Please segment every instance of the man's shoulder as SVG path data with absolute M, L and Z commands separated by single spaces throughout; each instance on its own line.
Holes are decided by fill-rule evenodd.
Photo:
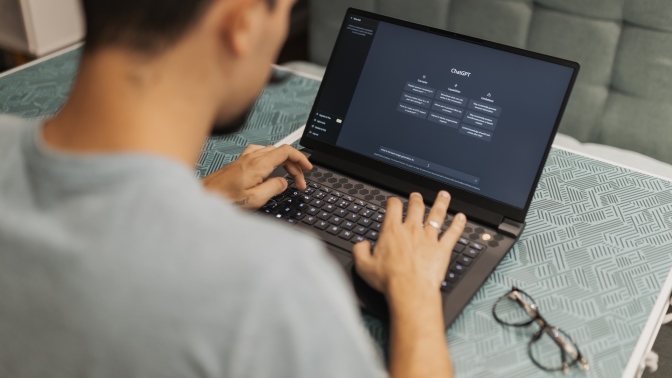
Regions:
M 26 119 L 7 114 L 0 114 L 0 151 L 7 150 L 7 147 L 18 145 L 17 140 L 25 128 L 35 124 L 39 121 L 32 119 Z
M 166 189 L 161 194 L 148 187 L 144 195 L 137 197 L 138 204 L 134 206 L 148 223 L 152 217 L 156 219 L 157 225 L 149 225 L 143 232 L 148 238 L 152 237 L 160 242 L 164 248 L 187 248 L 190 254 L 216 254 L 233 256 L 238 264 L 251 263 L 262 268 L 271 264 L 291 264 L 293 259 L 302 259 L 315 254 L 326 255 L 324 248 L 317 240 L 294 230 L 290 227 L 261 215 L 238 209 L 218 195 L 206 191 L 199 185 L 186 185 L 182 188 Z

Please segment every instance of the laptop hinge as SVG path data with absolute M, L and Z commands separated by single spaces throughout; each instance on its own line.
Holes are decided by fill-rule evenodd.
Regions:
M 507 218 L 504 218 L 498 228 L 498 233 L 517 239 L 522 233 L 526 224 L 524 223 L 517 222 Z

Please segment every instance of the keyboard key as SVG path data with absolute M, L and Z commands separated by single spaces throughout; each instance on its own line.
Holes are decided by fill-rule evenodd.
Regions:
M 320 208 L 324 205 L 324 201 L 317 199 L 313 199 L 310 203 L 310 205 L 315 207 Z
M 346 195 L 342 198 L 345 200 L 351 202 L 355 201 L 355 198 L 351 196 L 347 195 Z
M 307 211 L 306 209 L 306 213 L 310 215 L 317 215 L 319 211 L 319 209 L 311 206 Z
M 386 214 L 386 209 L 382 208 L 381 208 L 377 211 L 382 214 Z
M 451 292 L 454 286 L 453 283 L 451 283 L 447 281 L 443 281 L 441 287 L 441 291 L 442 291 L 446 293 Z
M 349 213 L 348 215 L 347 213 L 346 219 L 347 219 L 354 222 L 358 221 L 360 218 L 360 216 L 359 216 L 354 213 Z
M 341 208 L 337 208 L 333 213 L 335 215 L 337 215 L 343 217 L 347 216 L 350 213 L 345 209 Z
M 318 221 L 318 219 L 317 217 L 312 215 L 308 215 L 303 218 L 302 221 L 303 222 L 307 224 L 312 225 Z
M 331 214 L 329 212 L 325 211 L 320 211 L 317 215 L 318 219 L 325 220 L 325 221 L 329 219 L 331 216 Z
M 478 251 L 483 251 L 485 248 L 486 247 L 482 245 L 477 243 L 472 243 L 471 246 L 472 247 L 475 249 L 480 250 Z
M 328 222 L 324 220 L 321 220 L 314 223 L 314 227 L 318 228 L 318 229 L 322 230 L 326 229 L 329 225 L 329 223 Z
M 322 187 L 321 190 L 322 191 L 326 193 L 330 193 L 331 191 L 331 189 L 326 187 Z
M 368 206 L 367 204 L 367 209 L 369 209 L 373 211 L 374 211 L 374 212 L 379 210 L 379 206 L 374 205 L 370 204 Z
M 297 209 L 300 210 L 307 210 L 309 207 L 309 205 L 303 202 L 299 202 L 296 206 Z
M 294 198 L 295 198 L 301 195 L 301 192 L 297 190 L 294 190 L 289 193 L 289 197 Z
M 480 253 L 481 252 L 477 250 L 472 248 L 468 248 L 465 252 L 464 250 L 464 255 L 469 257 L 473 259 L 477 258 Z
M 290 206 L 286 207 L 284 207 L 280 210 L 280 214 L 281 213 L 285 215 L 291 215 L 294 211 L 294 209 Z
M 466 270 L 465 266 L 457 262 L 450 264 L 452 265 L 450 269 L 452 271 L 458 274 L 460 274 Z
M 382 228 L 382 224 L 377 222 L 373 222 L 373 224 L 369 227 L 372 229 L 376 231 L 380 232 L 381 228 Z
M 292 218 L 286 218 L 286 221 L 291 224 L 295 224 L 299 222 L 299 220 Z
M 458 253 L 454 252 L 451 253 L 451 258 L 450 260 L 451 262 L 456 260 L 459 255 Z
M 360 206 L 365 207 L 366 207 L 367 203 L 361 200 L 357 199 L 356 199 L 352 202 Z
M 354 213 L 358 213 L 363 207 L 359 205 L 353 203 L 347 207 L 347 211 L 348 210 Z
M 343 229 L 350 230 L 352 230 L 357 225 L 353 222 L 349 221 L 346 221 L 340 225 Z
M 359 213 L 360 216 L 366 217 L 368 218 L 374 215 L 374 211 L 370 210 L 371 209 L 363 208 Z
M 335 216 L 332 216 L 329 220 L 330 223 L 336 225 L 340 225 L 344 220 L 343 218 Z
M 319 199 L 324 199 L 327 195 L 327 194 L 321 191 L 319 192 L 312 197 Z
M 341 228 L 335 225 L 329 225 L 326 230 L 327 230 L 327 232 L 331 234 L 336 235 L 341 232 Z
M 281 205 L 279 203 L 275 202 L 271 202 L 264 206 L 267 208 L 269 208 L 275 210 L 279 210 Z
M 368 228 L 364 226 L 357 226 L 353 229 L 353 233 L 354 232 L 359 235 L 364 235 L 368 230 Z
M 351 204 L 348 201 L 342 200 L 337 203 L 337 206 L 342 208 L 346 208 Z
M 384 220 L 385 216 L 386 215 L 379 212 L 373 216 L 373 220 L 377 221 L 382 223 Z
M 272 201 L 279 202 L 283 200 L 286 196 L 285 192 L 278 194 L 271 198 Z
M 307 186 L 313 187 L 311 188 L 319 189 L 321 186 L 319 184 L 312 182 Z
M 459 263 L 465 266 L 470 266 L 473 260 L 473 259 L 467 256 L 466 256 L 463 255 L 458 258 Z
M 462 253 L 466 246 L 458 243 L 454 246 L 453 251 L 460 253 Z
M 343 194 L 337 191 L 332 191 L 331 195 L 336 197 L 341 198 L 343 197 Z
M 354 235 L 354 233 L 350 231 L 346 230 L 343 230 L 337 235 L 341 238 L 346 240 L 350 240 Z
M 330 196 L 325 199 L 325 202 L 332 204 L 336 204 L 335 203 L 340 200 L 338 198 L 333 196 Z
M 328 203 L 323 206 L 322 206 L 321 210 L 325 211 L 332 212 L 338 208 L 333 204 L 328 204 Z
M 265 206 L 261 208 L 261 211 L 263 214 L 272 215 L 276 213 L 276 210 L 269 208 Z
M 460 244 L 468 245 L 469 244 L 469 240 L 463 237 L 461 237 L 458 241 L 459 245 Z
M 313 189 L 309 187 L 307 189 L 302 192 L 307 195 L 311 195 L 315 193 L 315 189 Z
M 302 202 L 308 203 L 312 201 L 312 197 L 311 197 L 308 195 L 303 194 L 298 197 L 300 201 L 304 201 Z
M 290 216 L 295 219 L 300 220 L 306 215 L 305 213 L 301 211 L 297 211 L 292 215 Z
M 449 271 L 446 276 L 446 281 L 453 283 L 457 282 L 457 281 L 459 278 L 457 274 L 455 272 Z
M 369 230 L 364 236 L 372 240 L 377 240 L 379 236 L 379 232 L 373 230 Z
M 367 227 L 371 225 L 372 225 L 373 221 L 371 219 L 367 218 L 360 218 L 358 222 L 356 222 L 360 225 Z
M 350 241 L 353 243 L 357 243 L 365 240 L 367 239 L 363 236 L 361 235 L 357 235 Z

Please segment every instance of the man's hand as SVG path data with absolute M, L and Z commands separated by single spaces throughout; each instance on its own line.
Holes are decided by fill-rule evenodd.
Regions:
M 440 286 L 445 276 L 453 248 L 463 231 L 467 218 L 462 214 L 457 214 L 448 230 L 439 238 L 440 231 L 431 225 L 443 225 L 450 200 L 449 194 L 443 190 L 438 196 L 425 221 L 423 200 L 420 194 L 415 193 L 410 196 L 406 218 L 402 223 L 403 208 L 401 201 L 395 198 L 388 199 L 387 211 L 378 243 L 372 254 L 370 244 L 366 242 L 356 244 L 353 250 L 357 272 L 369 284 L 386 295 L 390 312 L 391 328 L 390 373 L 391 378 L 432 377 L 440 378 L 452 377 L 452 366 L 445 339 Z
M 453 247 L 463 232 L 467 218 L 462 214 L 456 215 L 449 229 L 439 238 L 440 230 L 428 225 L 430 221 L 443 226 L 450 200 L 449 194 L 443 190 L 438 196 L 425 221 L 424 219 L 425 207 L 421 195 L 415 192 L 410 196 L 406 218 L 402 223 L 403 203 L 397 198 L 388 199 L 387 211 L 378 243 L 372 253 L 369 242 L 361 242 L 355 245 L 353 250 L 357 271 L 364 280 L 374 288 L 382 292 L 387 296 L 394 295 L 395 288 L 402 288 L 404 292 L 417 291 L 417 293 L 438 293 L 447 270 Z
M 205 188 L 222 194 L 235 204 L 243 208 L 254 209 L 261 207 L 272 197 L 283 192 L 287 188 L 288 184 L 284 178 L 278 177 L 267 179 L 275 168 L 281 166 L 292 176 L 298 189 L 305 190 L 306 186 L 303 172 L 312 169 L 312 165 L 303 153 L 288 145 L 284 145 L 280 147 L 269 146 L 249 145 L 235 162 L 231 163 L 206 177 L 202 181 Z

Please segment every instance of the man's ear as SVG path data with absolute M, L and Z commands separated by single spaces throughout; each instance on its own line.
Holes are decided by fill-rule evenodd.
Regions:
M 219 24 L 218 27 L 219 33 L 223 41 L 230 50 L 232 54 L 239 57 L 247 55 L 254 47 L 257 31 L 253 29 L 259 25 L 257 18 L 261 16 L 259 13 L 259 0 L 238 0 L 232 1 L 220 1 L 220 3 L 229 3 L 220 8 L 218 20 Z

